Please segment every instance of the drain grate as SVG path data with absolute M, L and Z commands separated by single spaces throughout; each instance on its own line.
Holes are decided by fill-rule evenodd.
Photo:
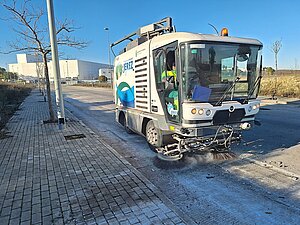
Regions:
M 68 135 L 64 136 L 66 140 L 71 140 L 83 138 L 87 137 L 83 134 L 75 134 L 73 135 Z
M 45 124 L 49 124 L 58 123 L 58 120 L 50 121 L 52 120 L 43 120 L 42 123 Z

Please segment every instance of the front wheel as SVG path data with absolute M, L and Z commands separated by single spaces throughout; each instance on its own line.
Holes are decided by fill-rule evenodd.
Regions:
M 154 124 L 152 120 L 148 122 L 146 126 L 146 139 L 149 144 L 150 148 L 153 150 L 158 147 L 162 147 L 162 135 L 160 130 L 154 126 Z

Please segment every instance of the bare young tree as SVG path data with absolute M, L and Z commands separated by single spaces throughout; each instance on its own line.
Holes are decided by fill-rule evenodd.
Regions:
M 282 46 L 282 41 L 280 40 L 275 41 L 272 45 L 271 50 L 273 51 L 275 59 L 275 68 L 277 72 L 278 69 L 278 54 Z
M 49 114 L 50 116 L 49 120 L 54 122 L 56 118 L 53 110 L 50 86 L 49 71 L 47 61 L 48 63 L 48 58 L 51 53 L 51 48 L 48 30 L 43 19 L 46 14 L 44 10 L 37 7 L 29 0 L 22 1 L 21 3 L 15 0 L 11 3 L 7 5 L 4 1 L 0 3 L 5 9 L 9 11 L 16 26 L 12 29 L 17 35 L 16 41 L 9 42 L 10 51 L 3 52 L 7 54 L 19 52 L 33 53 L 37 53 L 42 57 L 44 73 L 46 84 L 46 89 L 48 101 Z M 65 20 L 61 22 L 57 22 L 56 35 L 57 33 L 57 44 L 60 45 L 67 46 L 79 49 L 85 48 L 87 45 L 87 41 L 79 41 L 74 38 L 70 34 L 76 30 L 71 21 Z
M 275 60 L 275 69 L 277 72 L 278 68 L 278 54 L 282 46 L 282 40 L 279 40 L 275 41 L 272 45 L 271 49 L 274 54 Z M 276 99 L 275 95 L 276 96 L 277 95 L 279 87 L 281 86 L 281 83 L 279 83 L 278 78 L 276 73 L 275 72 L 274 88 L 273 86 L 272 95 L 272 99 Z

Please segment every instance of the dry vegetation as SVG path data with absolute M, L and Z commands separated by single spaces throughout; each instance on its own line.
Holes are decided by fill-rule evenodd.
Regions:
M 289 75 L 264 75 L 261 82 L 260 93 L 259 92 L 260 95 L 269 96 L 274 98 L 277 97 L 281 97 L 300 98 L 300 74 L 295 75 L 291 74 L 287 74 Z M 96 87 L 111 88 L 111 84 L 109 83 L 101 82 L 91 83 L 85 82 L 87 83 L 82 83 L 74 84 L 74 86 Z
M 34 87 L 32 84 L 14 83 L 10 83 L 0 82 L 0 132 L 5 125 L 9 119 L 14 113 L 18 108 L 19 106 Z M 1 137 L 1 131 L 0 133 L 0 139 Z
M 96 87 L 107 88 L 111 88 L 111 84 L 109 83 L 104 83 L 100 82 L 90 83 L 87 82 L 83 83 L 78 83 L 73 85 L 73 86 L 77 86 L 90 87 Z
M 300 75 L 271 75 L 269 76 L 264 76 L 262 79 L 260 91 L 260 95 L 272 96 L 273 98 L 276 97 L 287 97 L 300 98 Z

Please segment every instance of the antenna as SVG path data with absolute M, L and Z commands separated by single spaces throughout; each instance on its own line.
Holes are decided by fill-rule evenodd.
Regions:
M 210 25 L 216 32 L 219 37 L 219 33 L 215 26 L 209 23 L 207 24 Z

